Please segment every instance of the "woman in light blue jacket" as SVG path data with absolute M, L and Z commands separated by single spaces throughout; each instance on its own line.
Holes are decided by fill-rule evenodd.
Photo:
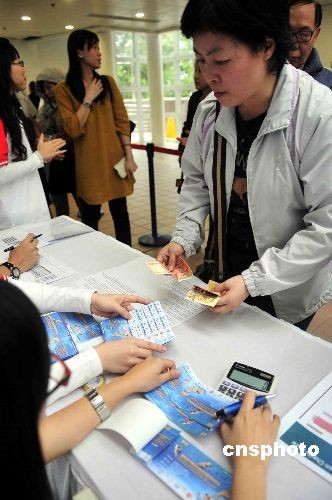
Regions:
M 291 39 L 288 20 L 288 2 L 276 0 L 267 3 L 263 0 L 208 0 L 204 2 L 189 0 L 182 17 L 181 26 L 184 35 L 193 38 L 194 52 L 212 92 L 198 108 L 182 162 L 185 179 L 175 231 L 171 243 L 161 250 L 158 259 L 173 268 L 178 255 L 193 255 L 204 239 L 204 221 L 210 210 L 215 222 L 215 279 L 221 283 L 217 289 L 227 291 L 213 310 L 222 313 L 231 311 L 244 301 L 305 329 L 318 308 L 332 298 L 332 286 L 327 266 L 332 256 L 332 92 L 286 62 Z

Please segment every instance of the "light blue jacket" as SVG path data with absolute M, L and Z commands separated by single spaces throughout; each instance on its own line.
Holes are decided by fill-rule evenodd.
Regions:
M 332 283 L 328 271 L 328 264 L 332 257 L 332 93 L 328 88 L 319 84 L 307 74 L 286 64 L 280 74 L 269 109 L 258 134 L 250 149 L 247 165 L 247 190 L 250 218 L 259 258 L 242 275 L 251 296 L 271 295 L 278 317 L 293 323 L 307 317 L 332 298 Z M 181 162 L 185 178 L 180 198 L 180 206 L 173 241 L 182 245 L 187 257 L 194 254 L 204 239 L 205 219 L 214 203 L 213 196 L 212 173 L 214 129 L 227 139 L 226 168 L 226 197 L 229 205 L 234 173 L 237 144 L 235 113 L 234 108 L 222 108 L 215 123 L 215 97 L 211 94 L 198 106 L 191 133 Z

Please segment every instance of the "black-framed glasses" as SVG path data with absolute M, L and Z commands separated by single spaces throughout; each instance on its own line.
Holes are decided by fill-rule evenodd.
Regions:
M 56 391 L 62 385 L 67 386 L 71 373 L 71 371 L 65 362 L 59 357 L 55 354 L 51 352 L 51 361 L 49 381 L 47 395 L 47 397 Z
M 22 59 L 18 59 L 20 60 L 14 61 L 10 64 L 14 65 L 18 65 L 22 67 L 24 67 L 24 61 Z
M 314 31 L 308 30 L 301 30 L 297 32 L 292 32 L 291 37 L 291 45 L 293 45 L 297 43 L 297 42 L 302 43 L 308 43 L 312 38 L 315 32 L 319 27 L 316 27 Z

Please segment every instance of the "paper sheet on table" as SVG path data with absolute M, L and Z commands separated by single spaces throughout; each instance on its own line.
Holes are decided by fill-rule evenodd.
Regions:
M 65 216 L 61 216 L 50 220 L 36 224 L 27 224 L 21 227 L 26 229 L 35 234 L 42 234 L 41 239 L 49 244 L 61 239 L 91 232 L 94 230 L 78 221 L 76 221 Z
M 312 470 L 331 483 L 332 483 L 332 371 L 326 376 L 282 418 L 279 434 L 279 439 L 289 445 L 293 444 L 298 445 L 303 442 L 306 446 L 306 451 L 312 445 L 318 446 L 319 451 L 317 456 L 311 457 L 307 452 L 305 456 L 296 455 L 294 458 Z
M 120 404 L 112 410 L 111 416 L 99 425 L 97 429 L 108 429 L 117 432 L 127 439 L 136 453 L 139 451 L 148 443 L 167 425 L 168 420 L 165 414 L 157 407 L 152 403 L 146 400 L 139 398 L 127 400 Z
M 191 302 L 186 299 L 187 292 L 195 281 L 191 280 L 178 282 L 174 280 L 170 281 L 165 277 L 159 276 L 157 277 L 151 273 L 146 265 L 146 258 L 139 257 L 127 263 L 98 273 L 87 276 L 76 282 L 76 286 L 92 289 L 102 293 L 133 294 L 137 294 L 150 297 L 150 301 L 159 300 L 171 326 L 174 327 L 188 320 L 207 309 L 207 307 L 196 303 Z M 200 283 L 198 279 L 196 283 Z
M 73 275 L 78 273 L 74 269 L 64 264 L 60 261 L 52 257 L 43 255 L 40 252 L 39 261 L 31 270 L 26 272 L 21 275 L 20 279 L 24 281 L 35 282 L 47 284 Z

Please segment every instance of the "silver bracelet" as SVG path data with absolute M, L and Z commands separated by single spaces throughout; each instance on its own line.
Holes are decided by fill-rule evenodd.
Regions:
M 111 414 L 111 411 L 102 397 L 94 388 L 93 389 L 86 393 L 85 396 L 89 401 L 98 415 L 101 421 L 102 422 L 108 418 Z

